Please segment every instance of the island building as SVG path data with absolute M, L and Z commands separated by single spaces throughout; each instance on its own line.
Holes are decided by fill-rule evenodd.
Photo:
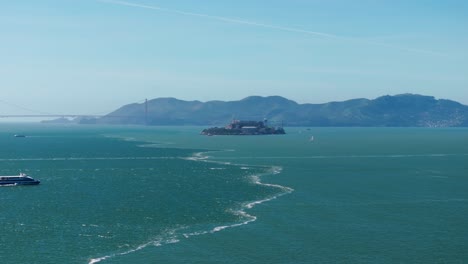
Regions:
M 268 120 L 264 118 L 264 121 L 245 121 L 233 119 L 230 124 L 229 124 L 224 127 L 214 127 L 202 130 L 201 134 L 210 136 L 213 135 L 257 135 L 280 134 L 286 134 L 282 126 L 272 127 L 268 126 Z

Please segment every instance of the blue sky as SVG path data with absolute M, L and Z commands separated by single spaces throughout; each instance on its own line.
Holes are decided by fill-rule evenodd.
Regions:
M 0 1 L 0 113 L 32 113 L 13 104 L 47 113 L 106 113 L 125 104 L 158 97 L 174 97 L 186 100 L 238 100 L 250 95 L 280 95 L 302 103 L 318 103 L 364 97 L 373 98 L 388 94 L 415 93 L 450 99 L 468 104 L 468 1 L 396 0 L 216 0 L 206 1 L 156 0 L 101 1 L 93 0 L 28 0 Z

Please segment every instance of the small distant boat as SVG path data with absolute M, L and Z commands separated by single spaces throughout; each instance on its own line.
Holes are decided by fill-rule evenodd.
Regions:
M 310 142 L 313 141 L 314 141 L 314 136 L 311 136 L 309 140 Z
M 29 176 L 23 173 L 18 174 L 20 175 L 10 176 L 0 176 L 0 186 L 5 186 L 5 185 L 9 186 L 24 185 L 37 185 L 41 182 L 38 180 L 36 180 Z
M 19 137 L 23 138 L 27 136 L 26 135 L 20 134 L 15 134 L 14 137 Z

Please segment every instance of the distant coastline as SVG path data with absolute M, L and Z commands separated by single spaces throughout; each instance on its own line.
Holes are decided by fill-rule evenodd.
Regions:
M 372 99 L 359 98 L 340 102 L 332 102 L 321 104 L 301 104 L 283 97 L 277 96 L 262 97 L 258 96 L 250 96 L 238 101 L 210 101 L 206 102 L 194 101 L 185 101 L 172 98 L 157 98 L 141 104 L 134 103 L 123 106 L 105 116 L 98 118 L 78 118 L 73 120 L 63 119 L 50 120 L 45 122 L 52 123 L 103 124 L 130 125 L 182 125 L 223 126 L 231 121 L 234 117 L 241 120 L 262 120 L 266 118 L 274 122 L 284 122 L 284 126 L 335 127 L 468 127 L 468 107 L 455 101 L 414 94 L 402 94 L 393 96 L 387 95 Z

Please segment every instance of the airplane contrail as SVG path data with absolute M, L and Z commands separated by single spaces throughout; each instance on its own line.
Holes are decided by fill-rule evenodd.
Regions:
M 200 17 L 212 19 L 221 21 L 225 22 L 229 22 L 238 24 L 242 24 L 260 27 L 275 29 L 294 32 L 311 34 L 320 36 L 325 37 L 338 38 L 340 37 L 330 34 L 299 29 L 272 25 L 254 22 L 249 21 L 245 20 L 236 19 L 225 17 L 197 13 L 165 8 L 154 6 L 146 5 L 124 1 L 114 0 L 97 0 L 100 2 L 113 4 L 126 6 L 156 10 L 161 11 L 174 13 L 184 15 Z
M 409 48 L 390 44 L 365 40 L 357 38 L 347 37 L 326 33 L 290 27 L 267 24 L 249 21 L 240 19 L 236 19 L 220 16 L 210 15 L 206 14 L 183 11 L 175 9 L 170 9 L 152 5 L 146 5 L 132 2 L 116 0 L 96 0 L 99 2 L 137 8 L 141 8 L 189 16 L 198 17 L 221 21 L 225 22 L 266 28 L 290 32 L 312 35 L 319 37 L 344 41 L 349 41 L 393 49 L 409 52 L 446 57 L 448 55 L 433 51 L 413 48 Z

